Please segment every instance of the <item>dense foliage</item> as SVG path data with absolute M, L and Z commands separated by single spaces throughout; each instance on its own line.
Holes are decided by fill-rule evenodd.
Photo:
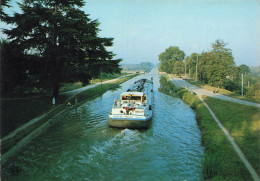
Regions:
M 63 83 L 79 81 L 86 85 L 91 78 L 96 76 L 101 72 L 111 73 L 120 72 L 119 63 L 122 60 L 113 60 L 114 54 L 105 48 L 113 45 L 113 38 L 102 38 L 98 37 L 99 28 L 98 30 L 99 23 L 95 20 L 91 20 L 80 8 L 84 6 L 84 0 L 78 0 L 63 1 L 59 0 L 25 0 L 19 4 L 22 13 L 16 13 L 12 16 L 4 15 L 0 18 L 8 24 L 13 25 L 13 29 L 4 29 L 4 33 L 8 36 L 8 42 L 3 43 L 6 48 L 3 48 L 2 59 L 2 68 L 8 74 L 4 75 L 4 80 L 9 77 L 7 69 L 11 68 L 14 75 L 16 71 L 25 73 L 29 83 L 40 88 L 53 88 L 53 96 L 58 96 L 60 87 Z M 25 70 L 15 69 L 16 63 L 26 65 Z M 5 89 L 13 89 L 3 82 L 3 87 L 8 87 Z M 18 63 L 16 60 L 18 55 L 22 57 Z M 10 52 L 8 47 L 13 47 Z
M 244 94 L 248 97 L 256 97 L 259 93 L 260 85 L 256 80 L 256 75 L 252 76 L 250 73 L 250 68 L 246 65 L 243 64 L 239 66 L 236 66 L 234 60 L 231 49 L 227 48 L 227 44 L 221 40 L 216 40 L 212 45 L 210 50 L 199 53 L 193 53 L 189 56 L 184 57 L 185 53 L 176 46 L 171 46 L 159 55 L 160 65 L 160 69 L 165 72 L 185 76 L 190 79 L 194 79 L 212 86 L 224 88 L 228 90 L 238 92 L 236 93 L 241 93 L 242 74 L 243 74 Z M 252 86 L 248 86 L 250 81 Z
M 211 85 L 223 87 L 225 86 L 226 81 L 228 81 L 227 76 L 232 76 L 230 77 L 234 78 L 233 71 L 235 67 L 235 62 L 234 62 L 231 50 L 225 47 L 226 45 L 223 41 L 219 40 L 216 41 L 216 42 L 212 44 L 212 49 L 208 52 L 202 52 L 199 58 L 198 63 L 198 68 L 197 79 L 206 83 L 208 83 Z
M 168 48 L 163 52 L 159 55 L 160 67 L 161 71 L 163 71 L 169 73 L 173 73 L 180 74 L 182 71 L 183 73 L 183 62 L 185 55 L 184 51 L 180 50 L 179 47 L 175 46 L 171 46 Z

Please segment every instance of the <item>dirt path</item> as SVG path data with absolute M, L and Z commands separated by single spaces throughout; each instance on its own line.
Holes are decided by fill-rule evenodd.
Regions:
M 213 92 L 211 92 L 188 83 L 185 81 L 179 78 L 177 78 L 170 76 L 170 77 L 176 86 L 179 88 L 185 87 L 191 91 L 196 93 L 200 99 L 209 111 L 212 116 L 220 128 L 224 133 L 227 138 L 242 161 L 250 173 L 254 181 L 260 181 L 260 179 L 258 175 L 254 169 L 248 161 L 242 152 L 233 139 L 228 131 L 221 123 L 215 115 L 214 113 L 204 101 L 202 98 L 202 95 L 204 95 L 216 98 L 223 100 L 234 102 L 241 104 L 243 104 L 260 108 L 260 104 L 258 104 L 241 100 L 237 99 L 231 98 L 230 97 L 217 94 L 213 94 Z
M 60 93 L 60 95 L 68 95 L 75 96 L 75 95 L 80 93 L 84 91 L 95 87 L 99 85 L 101 85 L 101 83 L 96 83 L 96 84 L 91 85 L 77 89 L 65 92 Z M 127 77 L 127 75 L 123 76 L 113 79 L 103 82 L 102 83 L 103 84 L 112 82 L 122 78 Z
M 242 100 L 233 98 L 226 96 L 218 94 L 213 94 L 213 92 L 200 88 L 189 83 L 185 81 L 180 78 L 176 78 L 171 76 L 170 77 L 174 83 L 178 88 L 185 87 L 191 91 L 195 93 L 200 96 L 204 95 L 223 100 L 233 102 L 250 106 L 252 106 L 260 108 L 260 104 L 255 103 Z M 185 85 L 186 83 L 186 87 Z
M 8 151 L 5 154 L 1 155 L 0 156 L 1 163 L 3 164 L 12 156 L 22 147 L 25 145 L 32 139 L 41 133 L 48 126 L 53 119 L 54 118 L 50 118 L 49 120 L 38 128 L 36 129 L 21 140 Z M 17 134 L 25 129 L 31 125 L 46 117 L 51 113 L 56 110 L 63 105 L 59 105 L 52 108 L 52 109 L 45 113 L 31 120 L 15 130 L 6 136 L 1 139 L 0 140 L 1 143 L 9 140 L 13 139 L 16 135 Z M 84 91 L 95 87 L 101 84 L 101 83 L 97 83 L 97 84 L 90 85 L 85 87 L 70 91 L 62 93 L 60 94 L 63 95 L 69 95 L 68 100 L 72 98 L 78 94 Z M 103 84 L 116 81 L 117 80 L 125 77 L 127 76 L 123 76 L 103 82 L 102 83 Z M 67 110 L 65 109 L 63 110 L 62 110 L 55 116 L 59 115 L 65 111 Z M 24 98 L 27 99 L 28 97 Z M 18 99 L 23 99 L 21 98 L 20 98 Z
M 99 85 L 101 85 L 101 83 L 97 83 L 95 84 L 89 85 L 81 88 L 65 92 L 61 92 L 60 95 L 66 95 L 75 96 L 75 95 L 84 91 L 95 87 Z M 35 96 L 22 97 L 18 98 L 1 98 L 1 100 L 19 100 L 28 99 L 39 98 L 49 96 L 51 96 L 51 94 L 47 95 Z M 127 75 L 123 76 L 117 78 L 102 82 L 102 84 L 103 84 L 115 81 L 122 78 L 127 77 Z
M 210 108 L 209 107 L 204 101 L 200 95 L 199 94 L 199 98 L 204 104 L 211 114 L 218 125 L 224 133 L 227 138 L 232 145 L 234 149 L 237 153 L 240 158 L 250 173 L 254 181 L 260 181 L 260 179 L 256 172 L 244 155 L 233 139 L 228 131 L 221 123 Z
M 15 136 L 17 132 L 19 132 L 32 124 L 33 124 L 41 119 L 42 119 L 55 110 L 60 106 L 57 106 L 45 113 L 37 117 L 26 123 L 20 127 L 3 138 L 0 140 L 4 141 L 11 138 L 11 137 Z M 84 87 L 70 91 L 61 93 L 61 95 L 68 95 L 71 96 L 67 99 L 69 99 L 84 91 L 95 87 L 101 84 L 101 83 L 96 83 L 98 84 L 95 84 Z M 103 84 L 115 81 L 124 77 L 126 77 L 127 76 L 122 76 L 115 79 L 113 79 L 103 82 L 102 85 Z M 27 99 L 27 98 L 28 97 L 24 98 Z M 21 97 L 20 99 L 22 99 Z

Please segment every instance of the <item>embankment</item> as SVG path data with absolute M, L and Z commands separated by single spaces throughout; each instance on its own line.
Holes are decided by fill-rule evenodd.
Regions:
M 54 118 L 66 111 L 67 109 L 71 109 L 75 108 L 83 103 L 87 100 L 91 99 L 100 95 L 104 93 L 108 90 L 117 88 L 120 84 L 136 76 L 137 75 L 132 75 L 120 79 L 116 81 L 103 84 L 87 90 L 78 94 L 73 97 L 70 97 L 70 99 L 64 99 L 63 103 L 59 105 L 54 107 L 48 112 L 32 120 L 16 130 L 5 137 L 1 141 L 1 164 L 3 164 L 18 151 L 27 144 L 34 138 L 40 134 L 45 130 L 51 125 L 58 121 Z M 77 99 L 77 104 L 75 104 L 75 99 Z M 72 103 L 68 106 L 68 102 Z
M 211 115 L 206 107 L 199 99 L 196 95 L 189 92 L 184 89 L 179 89 L 177 92 L 178 95 L 195 110 L 197 122 L 201 131 L 202 144 L 205 149 L 205 153 L 203 161 L 203 174 L 205 180 L 209 179 L 218 180 L 250 180 L 251 176 L 240 159 L 232 146 L 228 140 Z
M 196 95 L 182 88 L 177 90 L 174 87 L 173 83 L 169 81 L 169 92 L 176 91 L 177 95 L 181 98 L 193 108 L 196 113 L 196 117 L 197 123 L 201 131 L 201 135 L 202 143 L 205 149 L 204 153 L 205 153 L 203 161 L 203 176 L 205 180 L 252 180 L 251 176 L 249 172 L 246 168 L 241 160 L 228 140 L 223 132 L 219 127 L 204 104 L 200 100 Z

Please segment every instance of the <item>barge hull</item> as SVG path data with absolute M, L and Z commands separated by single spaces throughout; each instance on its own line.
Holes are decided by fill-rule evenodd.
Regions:
M 108 123 L 109 127 L 121 128 L 138 129 L 147 129 L 149 127 L 150 123 L 150 119 L 148 120 L 139 120 L 117 119 L 112 119 L 110 117 Z

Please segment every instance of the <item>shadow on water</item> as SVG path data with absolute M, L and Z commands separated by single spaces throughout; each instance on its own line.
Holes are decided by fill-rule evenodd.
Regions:
M 108 91 L 100 96 L 87 101 L 75 110 L 70 109 L 60 116 L 58 123 L 53 125 L 44 133 L 40 136 L 36 138 L 14 157 L 15 165 L 21 167 L 21 172 L 16 175 L 10 173 L 7 166 L 2 167 L 2 176 L 3 180 L 98 180 L 195 180 L 202 180 L 202 171 L 201 160 L 203 156 L 203 147 L 201 146 L 200 133 L 196 124 L 195 115 L 188 105 L 184 103 L 181 99 L 169 96 L 171 90 L 166 83 L 165 79 L 160 79 L 155 70 L 151 71 L 153 72 L 132 79 L 122 84 L 115 89 Z M 146 130 L 117 129 L 108 127 L 108 115 L 112 107 L 114 99 L 119 97 L 121 92 L 125 91 L 137 80 L 141 78 L 149 78 L 154 77 L 154 115 L 151 122 L 151 127 Z M 14 174 L 18 168 L 19 167 L 13 167 Z

